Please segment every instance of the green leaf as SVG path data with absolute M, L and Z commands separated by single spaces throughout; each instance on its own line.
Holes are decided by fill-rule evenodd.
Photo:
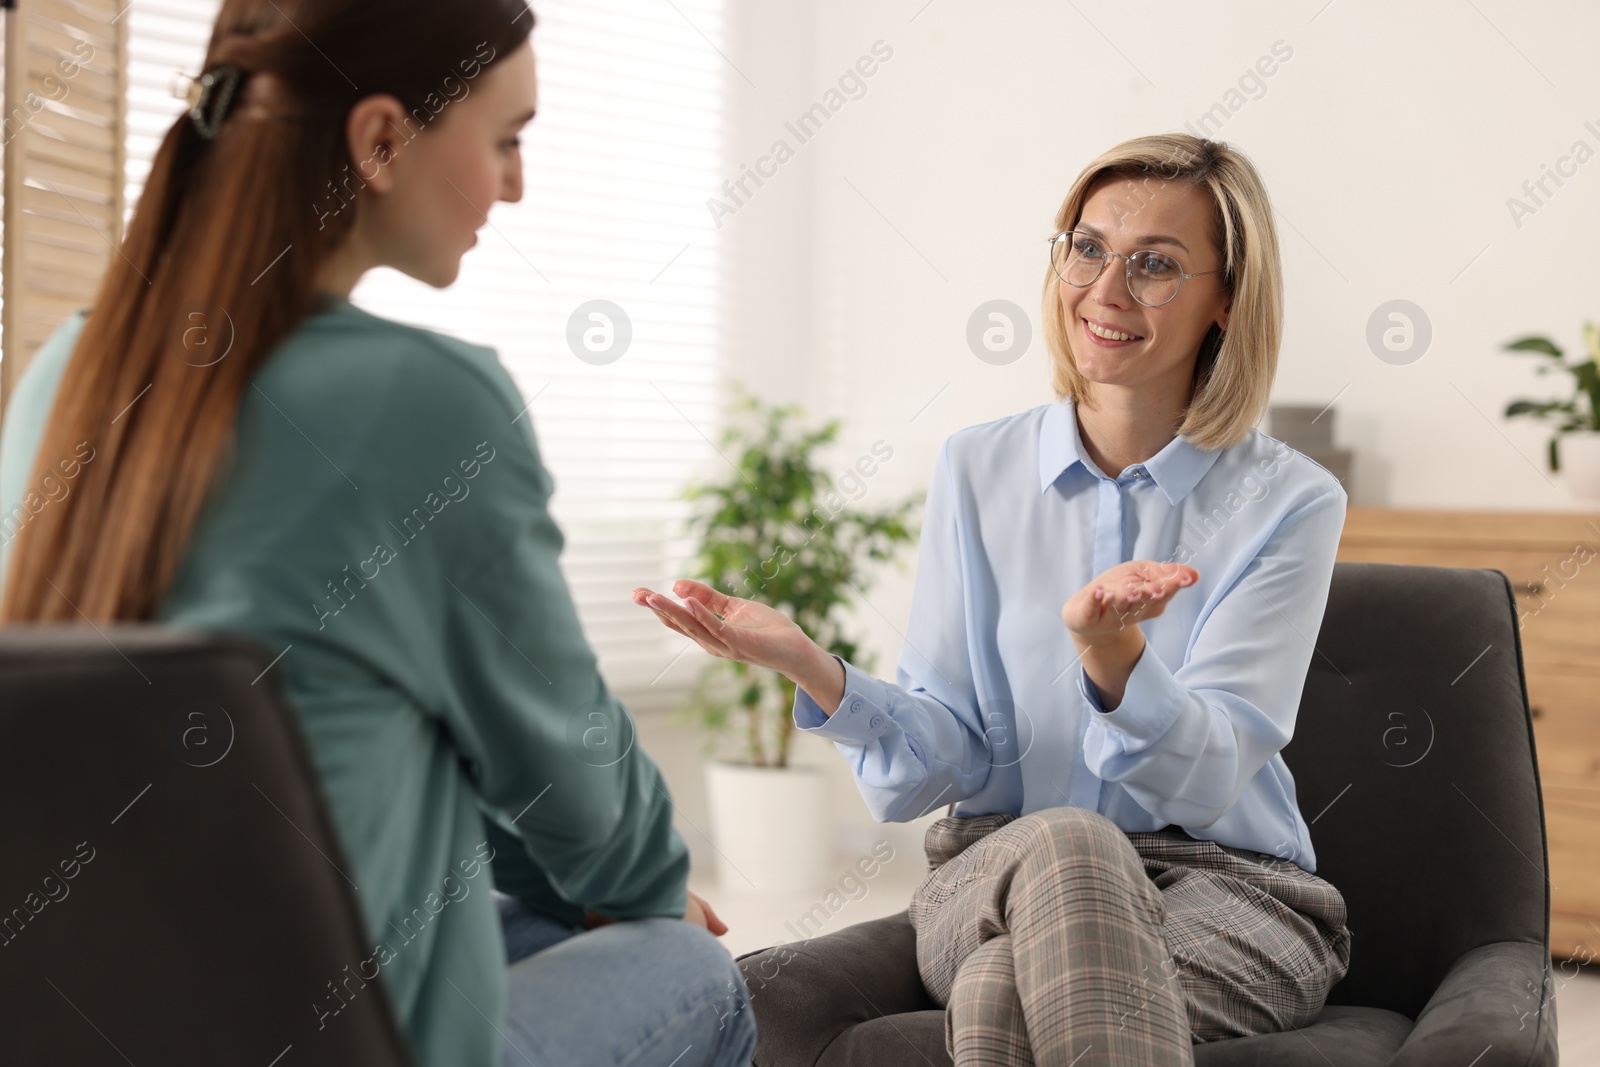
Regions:
M 1532 352 L 1549 356 L 1558 359 L 1562 359 L 1563 351 L 1548 339 L 1542 336 L 1532 335 L 1509 343 L 1503 346 L 1505 350 Z
M 1593 425 L 1600 425 L 1600 396 L 1600 372 L 1595 361 L 1592 359 L 1570 367 L 1581 393 L 1588 400 L 1588 413 L 1586 421 Z
M 1543 417 L 1554 412 L 1571 412 L 1575 409 L 1572 401 L 1539 401 L 1520 399 L 1509 403 L 1504 412 L 1505 417 L 1513 417 L 1521 415 L 1531 415 L 1535 417 Z

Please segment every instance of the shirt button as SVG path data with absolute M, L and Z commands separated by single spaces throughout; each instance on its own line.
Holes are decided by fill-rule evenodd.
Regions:
M 860 700 L 856 700 L 851 705 L 851 712 L 858 712 L 862 710 L 863 705 Z
M 875 729 L 882 725 L 883 719 L 882 715 L 873 715 L 869 722 L 869 727 Z

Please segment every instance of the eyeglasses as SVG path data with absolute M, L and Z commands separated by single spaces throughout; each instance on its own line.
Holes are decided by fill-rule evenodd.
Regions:
M 1184 279 L 1211 274 L 1225 274 L 1225 270 L 1184 273 L 1179 263 L 1169 255 L 1153 250 L 1142 250 L 1126 256 L 1105 248 L 1101 240 L 1081 231 L 1066 231 L 1049 239 L 1052 265 L 1057 276 L 1067 284 L 1081 288 L 1091 285 L 1098 279 L 1112 256 L 1119 256 L 1126 261 L 1125 273 L 1130 294 L 1144 306 L 1159 307 L 1172 301 L 1178 293 Z

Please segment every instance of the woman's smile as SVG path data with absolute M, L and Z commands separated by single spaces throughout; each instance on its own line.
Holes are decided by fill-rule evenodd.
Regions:
M 1092 344 L 1102 347 L 1111 348 L 1125 347 L 1144 340 L 1144 335 L 1128 330 L 1120 330 L 1111 324 L 1079 316 L 1084 325 L 1084 332 Z

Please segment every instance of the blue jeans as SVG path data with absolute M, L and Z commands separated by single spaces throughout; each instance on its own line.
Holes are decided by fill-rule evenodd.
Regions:
M 725 949 L 704 929 L 681 920 L 657 918 L 617 922 L 588 931 L 533 912 L 512 898 L 500 897 L 499 904 L 508 962 L 508 1013 L 503 1029 L 502 1064 L 512 1067 L 749 1067 L 757 1039 L 744 979 Z

